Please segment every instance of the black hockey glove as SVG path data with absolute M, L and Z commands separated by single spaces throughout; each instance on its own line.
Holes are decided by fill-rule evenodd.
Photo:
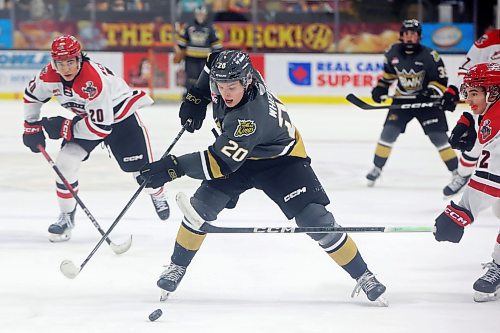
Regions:
M 139 176 L 135 177 L 140 186 L 144 181 L 148 181 L 146 188 L 156 188 L 160 187 L 166 183 L 185 175 L 185 173 L 180 167 L 178 163 L 177 158 L 173 155 L 167 155 L 166 157 L 154 162 L 149 163 L 141 168 Z
M 24 124 L 23 141 L 24 145 L 28 147 L 31 151 L 36 153 L 40 152 L 37 146 L 41 144 L 44 148 L 46 147 L 45 136 L 43 132 L 42 125 L 41 121 L 29 122 L 25 121 Z
M 76 117 L 72 119 L 68 119 L 60 116 L 45 118 L 42 119 L 42 124 L 50 139 L 58 139 L 62 138 L 70 142 L 73 138 L 73 127 L 77 120 L 81 119 L 80 117 Z
M 473 148 L 477 138 L 477 134 L 475 128 L 475 122 L 473 117 L 469 112 L 464 112 L 454 128 L 453 129 L 449 138 L 449 142 L 452 148 L 461 150 L 462 152 L 469 151 Z
M 444 212 L 439 215 L 436 219 L 435 227 L 437 228 L 434 233 L 436 241 L 447 241 L 455 243 L 458 243 L 461 239 L 464 233 L 464 227 L 472 223 L 474 220 L 472 213 L 468 210 L 455 204 L 452 200 L 450 204 L 445 208 Z
M 440 102 L 440 109 L 443 111 L 448 111 L 452 112 L 454 111 L 459 100 L 459 93 L 458 89 L 454 85 L 450 85 L 446 90 L 444 93 Z
M 196 130 L 200 129 L 205 118 L 207 109 L 207 106 L 211 101 L 205 97 L 200 89 L 193 87 L 187 93 L 180 107 L 179 116 L 181 120 L 181 125 L 184 126 L 188 119 L 192 120 L 188 127 L 186 129 L 187 131 L 192 133 Z
M 372 89 L 372 93 L 371 91 L 373 101 L 377 103 L 381 103 L 382 101 L 382 96 L 387 96 L 388 94 L 388 87 L 384 86 L 379 84 Z

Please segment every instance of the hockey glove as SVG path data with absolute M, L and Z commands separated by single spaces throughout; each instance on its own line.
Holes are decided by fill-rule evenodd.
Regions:
M 186 128 L 188 132 L 192 133 L 196 130 L 200 129 L 205 118 L 207 109 L 207 106 L 211 101 L 205 97 L 200 89 L 193 87 L 187 93 L 180 107 L 179 116 L 181 120 L 181 125 L 184 126 L 188 119 L 192 120 L 188 127 Z
M 449 111 L 453 112 L 454 111 L 459 100 L 459 93 L 458 89 L 454 85 L 450 85 L 446 90 L 444 93 L 440 102 L 440 109 L 443 111 Z
M 455 243 L 458 243 L 461 239 L 464 233 L 464 227 L 472 223 L 474 220 L 472 213 L 468 210 L 455 204 L 452 200 L 450 204 L 446 207 L 443 213 L 437 217 L 435 225 L 436 229 L 434 233 L 436 241 L 447 241 Z
M 454 128 L 453 129 L 449 138 L 449 142 L 452 148 L 461 150 L 462 152 L 469 151 L 473 148 L 477 138 L 477 134 L 475 128 L 475 122 L 473 117 L 469 112 L 464 112 Z
M 141 168 L 139 176 L 135 177 L 137 181 L 141 186 L 146 180 L 147 182 L 146 188 L 156 188 L 160 187 L 166 183 L 185 175 L 185 173 L 180 167 L 178 163 L 177 158 L 173 155 L 167 155 L 166 157 L 154 162 L 146 164 L 145 166 Z
M 382 101 L 382 97 L 388 95 L 388 87 L 384 85 L 379 82 L 373 89 L 372 92 L 371 91 L 373 101 L 377 103 L 381 103 Z
M 79 117 L 76 117 L 72 119 L 68 119 L 60 116 L 56 116 L 58 117 L 43 118 L 42 121 L 43 126 L 48 135 L 52 139 L 58 139 L 62 138 L 70 142 L 73 138 L 73 128 L 74 124 Z
M 24 145 L 28 147 L 32 152 L 39 153 L 38 145 L 42 145 L 45 148 L 46 145 L 45 138 L 42 127 L 42 121 L 30 122 L 25 121 L 24 124 L 23 141 Z

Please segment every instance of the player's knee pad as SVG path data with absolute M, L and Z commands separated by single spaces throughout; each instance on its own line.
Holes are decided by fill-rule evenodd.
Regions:
M 385 125 L 380 136 L 380 140 L 383 141 L 387 143 L 394 143 L 401 132 L 401 129 L 396 126 L 390 125 Z
M 206 221 L 214 221 L 221 210 L 222 211 L 226 206 L 231 198 L 226 194 L 210 186 L 204 181 L 197 190 L 191 199 L 191 203 L 193 207 L 200 216 Z
M 298 214 L 296 215 L 295 220 L 299 227 L 330 227 L 339 226 L 336 222 L 334 218 L 332 213 L 327 210 L 323 205 L 314 203 L 310 203 Z M 323 247 L 336 242 L 340 238 L 342 234 L 338 233 L 326 233 L 324 234 L 316 233 L 307 234 L 319 243 Z
M 61 150 L 58 155 L 56 162 L 57 166 L 61 172 L 68 180 L 68 181 L 73 182 L 75 179 L 82 160 L 84 159 L 87 153 L 83 148 L 76 144 L 68 143 Z
M 445 146 L 449 146 L 447 133 L 443 132 L 432 132 L 428 133 L 428 136 L 433 145 L 439 149 L 441 149 Z

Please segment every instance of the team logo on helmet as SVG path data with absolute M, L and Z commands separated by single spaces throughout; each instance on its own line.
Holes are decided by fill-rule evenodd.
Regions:
M 248 136 L 252 135 L 256 130 L 256 125 L 254 121 L 252 120 L 242 120 L 238 119 L 238 126 L 235 131 L 234 134 L 235 137 L 239 137 Z
M 97 88 L 95 87 L 93 82 L 91 81 L 87 81 L 85 87 L 82 87 L 82 91 L 88 94 L 89 98 L 90 99 L 91 99 L 96 96 L 97 92 Z

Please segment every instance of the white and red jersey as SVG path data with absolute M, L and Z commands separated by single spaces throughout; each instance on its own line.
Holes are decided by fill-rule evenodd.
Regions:
M 477 129 L 477 139 L 476 144 L 480 144 L 480 153 L 476 168 L 466 188 L 459 205 L 468 209 L 476 216 L 481 210 L 490 206 L 500 198 L 500 101 L 497 101 L 486 111 L 482 117 Z
M 463 77 L 468 70 L 473 66 L 480 63 L 488 63 L 492 62 L 496 63 L 500 63 L 500 29 L 493 29 L 481 36 L 471 47 L 468 52 L 464 61 L 458 69 L 458 82 L 449 82 L 459 88 L 463 80 Z
M 69 82 L 63 80 L 50 63 L 28 84 L 24 94 L 24 119 L 29 122 L 41 120 L 41 106 L 54 96 L 61 106 L 73 112 L 83 119 L 75 124 L 73 131 L 73 138 L 92 140 L 104 139 L 111 131 L 111 125 L 125 119 L 131 115 L 138 109 L 153 103 L 152 99 L 144 92 L 130 88 L 122 78 L 116 76 L 108 69 L 102 65 L 89 60 L 84 60 L 80 71 L 73 81 Z

